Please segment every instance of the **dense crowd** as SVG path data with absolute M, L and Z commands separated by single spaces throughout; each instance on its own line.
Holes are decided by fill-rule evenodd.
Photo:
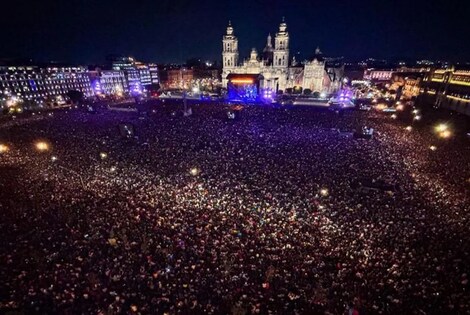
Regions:
M 427 128 L 406 131 L 402 125 L 380 114 L 351 111 L 341 115 L 322 110 L 306 108 L 294 109 L 245 107 L 237 120 L 227 120 L 227 105 L 193 105 L 193 116 L 186 117 L 176 114 L 181 104 L 156 104 L 147 114 L 106 110 L 91 114 L 78 110 L 64 111 L 37 118 L 17 119 L 15 123 L 0 125 L 0 142 L 9 144 L 10 151 L 0 156 L 0 310 L 46 314 L 201 314 L 470 314 L 469 272 L 470 260 L 469 196 L 470 172 L 468 142 L 436 140 Z M 377 130 L 372 140 L 354 139 L 349 131 L 367 125 Z M 134 125 L 136 138 L 124 139 L 119 132 L 118 123 Z M 50 151 L 39 153 L 32 145 L 40 139 L 49 143 Z M 395 189 L 366 188 L 364 183 L 391 183 Z

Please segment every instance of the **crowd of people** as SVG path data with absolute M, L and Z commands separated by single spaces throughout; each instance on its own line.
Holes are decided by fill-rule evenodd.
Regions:
M 285 109 L 249 106 L 238 112 L 238 119 L 227 120 L 227 104 L 193 104 L 191 117 L 180 116 L 182 104 L 167 102 L 154 104 L 146 114 L 101 109 L 93 115 L 77 109 L 22 119 L 0 125 L 0 142 L 7 144 L 10 150 L 0 156 L 0 310 L 32 314 L 413 314 L 468 314 L 470 310 L 469 276 L 470 268 L 469 188 L 470 184 L 469 145 L 465 142 L 437 140 L 426 127 L 407 130 L 399 123 L 382 114 L 352 111 L 342 114 L 310 108 Z M 350 132 L 366 125 L 376 132 L 372 140 L 355 139 Z M 134 126 L 135 138 L 123 137 L 117 126 L 124 123 Z M 49 149 L 38 153 L 33 144 L 40 140 L 49 143 Z M 395 189 L 365 185 L 379 182 Z

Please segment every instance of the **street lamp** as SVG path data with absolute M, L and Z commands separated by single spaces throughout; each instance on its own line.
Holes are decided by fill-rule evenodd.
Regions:
M 449 127 L 445 124 L 442 123 L 438 125 L 435 128 L 435 130 L 438 132 L 443 132 L 447 130 L 448 128 Z
M 4 144 L 0 144 L 0 153 L 5 153 L 9 151 L 9 147 L 8 146 Z
M 193 176 L 197 176 L 199 173 L 199 169 L 195 167 L 190 170 L 190 174 Z
M 440 131 L 439 136 L 442 138 L 448 138 L 452 135 L 450 131 L 449 130 L 445 130 L 441 132 Z
M 38 151 L 43 152 L 48 151 L 49 149 L 49 144 L 47 142 L 43 141 L 40 141 L 36 142 L 35 146 Z

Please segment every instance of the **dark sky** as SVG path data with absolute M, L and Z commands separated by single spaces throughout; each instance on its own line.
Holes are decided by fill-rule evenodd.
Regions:
M 0 57 L 27 57 L 43 61 L 52 60 L 87 64 L 103 62 L 105 55 L 112 53 L 131 55 L 143 61 L 166 62 L 180 62 L 193 57 L 200 57 L 204 59 L 220 59 L 221 42 L 228 20 L 232 20 L 239 43 L 242 56 L 247 56 L 251 47 L 263 49 L 267 32 L 275 33 L 281 20 L 284 15 L 291 37 L 291 52 L 299 51 L 306 56 L 311 54 L 318 45 L 327 55 L 356 57 L 369 56 L 378 57 L 441 58 L 453 60 L 470 60 L 470 5 L 468 0 L 451 1 L 425 0 L 390 1 L 382 0 L 309 1 L 299 0 L 139 0 L 11 0 L 2 2 Z

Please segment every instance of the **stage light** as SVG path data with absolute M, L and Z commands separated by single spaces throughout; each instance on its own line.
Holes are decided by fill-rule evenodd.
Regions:
M 9 151 L 9 147 L 8 146 L 4 144 L 0 144 L 0 153 L 5 153 Z
M 193 176 L 196 176 L 200 173 L 199 172 L 198 168 L 193 168 L 190 170 L 190 174 Z
M 252 84 L 253 82 L 253 80 L 249 79 L 235 79 L 230 81 L 231 83 L 240 84 Z
M 35 146 L 38 151 L 43 152 L 49 150 L 49 145 L 48 143 L 43 141 L 40 141 L 36 143 Z

